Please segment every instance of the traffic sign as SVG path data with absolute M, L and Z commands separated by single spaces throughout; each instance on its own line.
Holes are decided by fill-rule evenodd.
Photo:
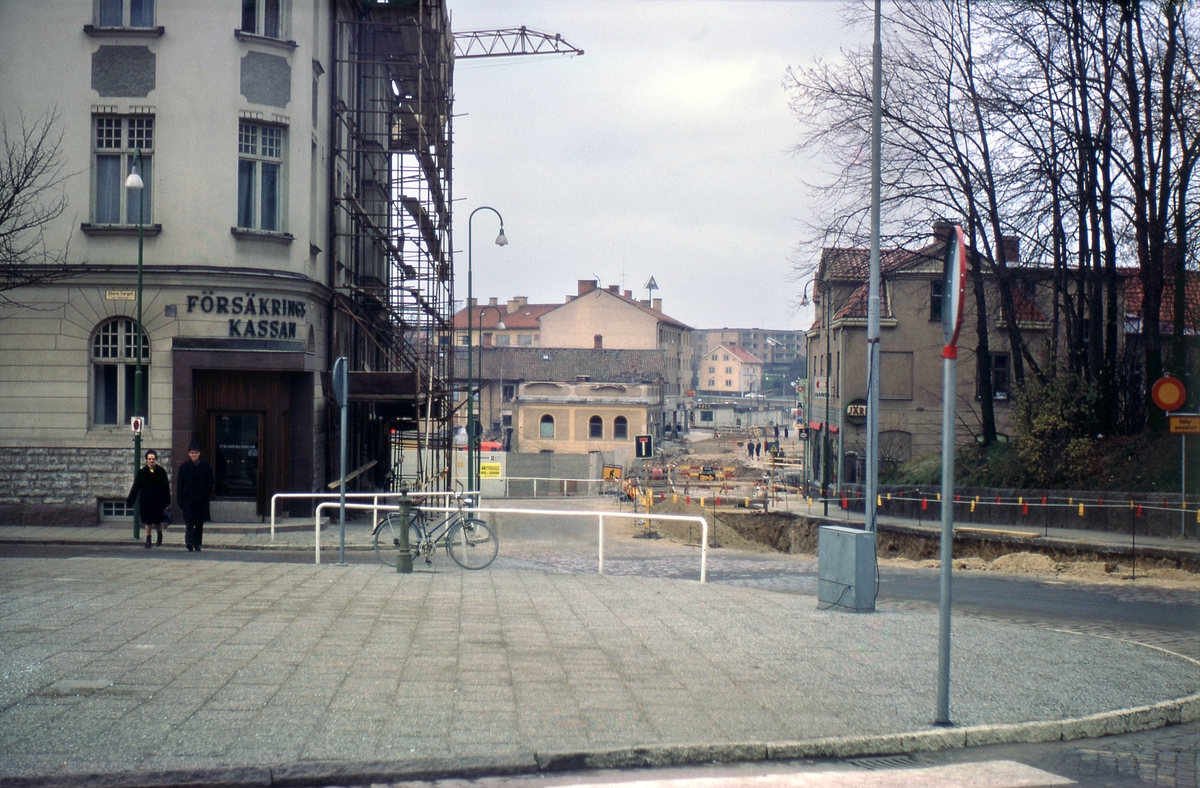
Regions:
M 944 343 L 947 348 L 956 348 L 963 319 L 963 310 L 967 260 L 964 236 L 961 226 L 955 225 L 947 242 L 943 273 L 943 307 L 942 312 Z
M 1170 432 L 1176 434 L 1200 434 L 1200 416 L 1169 416 L 1169 423 Z
M 1177 410 L 1183 405 L 1186 399 L 1186 389 L 1181 381 L 1171 376 L 1164 376 L 1154 383 L 1152 390 L 1152 399 L 1159 408 L 1169 412 Z
M 132 417 L 131 422 L 131 427 L 134 434 L 140 434 L 143 430 L 144 421 L 142 417 Z
M 648 459 L 653 457 L 654 451 L 652 435 L 637 435 L 635 438 L 635 457 L 639 459 Z

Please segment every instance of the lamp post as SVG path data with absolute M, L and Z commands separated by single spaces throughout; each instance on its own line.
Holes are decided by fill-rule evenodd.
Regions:
M 467 393 L 468 397 L 467 424 L 467 479 L 469 487 L 475 480 L 474 455 L 475 438 L 474 434 L 474 406 L 473 333 L 473 313 L 474 309 L 473 296 L 473 218 L 478 211 L 487 210 L 496 215 L 500 223 L 500 230 L 494 244 L 503 247 L 508 243 L 503 227 L 503 218 L 497 210 L 488 206 L 481 206 L 472 211 L 468 219 L 467 329 L 468 333 L 467 359 L 468 363 L 468 378 Z
M 144 183 L 139 173 L 142 162 L 141 148 L 137 148 L 135 154 L 135 162 L 125 182 L 126 189 L 136 190 L 139 195 L 138 222 L 138 245 L 136 299 L 134 403 L 133 408 L 133 416 L 140 416 L 142 411 L 143 371 L 142 359 L 143 355 L 142 340 L 143 336 L 142 321 L 144 204 Z M 135 476 L 140 467 L 141 435 L 140 430 L 134 432 L 134 470 Z M 133 539 L 140 540 L 140 510 L 141 504 L 140 494 L 134 505 L 134 514 Z
M 805 412 L 806 420 L 812 412 L 812 397 L 815 386 L 815 376 L 810 364 L 807 371 L 809 380 L 808 391 L 808 406 Z M 813 296 L 817 295 L 815 286 L 817 281 L 815 277 L 806 284 L 801 297 L 800 306 L 805 307 L 812 303 L 807 294 L 810 287 L 814 289 Z M 809 437 L 806 441 L 806 478 L 811 468 L 811 460 L 814 454 L 811 448 L 811 435 L 806 429 L 806 433 Z M 827 404 L 824 435 L 825 439 L 824 446 L 828 445 L 827 441 L 829 416 L 828 412 L 829 394 L 828 377 L 826 377 L 826 400 Z M 821 331 L 826 334 L 827 350 L 828 356 L 828 337 L 824 323 L 824 310 L 822 316 Z M 823 457 L 822 466 L 822 473 L 825 474 L 825 463 Z M 824 508 L 827 516 L 827 501 Z M 824 300 L 822 300 L 822 311 L 824 308 Z M 824 498 L 824 491 L 822 487 L 822 495 Z

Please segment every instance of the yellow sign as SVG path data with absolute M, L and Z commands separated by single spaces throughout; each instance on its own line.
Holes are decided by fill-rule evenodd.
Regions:
M 622 466 L 616 465 L 604 465 L 603 468 L 602 478 L 605 480 L 620 480 L 622 476 Z
M 136 291 L 132 290 L 106 290 L 105 295 L 106 300 L 119 301 L 136 301 Z
M 501 478 L 501 463 L 495 462 L 480 462 L 479 467 L 479 478 Z
M 1169 419 L 1170 432 L 1178 434 L 1196 434 L 1200 433 L 1200 417 L 1194 416 L 1170 416 Z

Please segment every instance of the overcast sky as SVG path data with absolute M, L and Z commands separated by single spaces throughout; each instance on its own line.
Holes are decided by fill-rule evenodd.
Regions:
M 492 214 L 481 211 L 474 219 L 474 294 L 476 298 L 526 296 L 534 303 L 557 303 L 576 291 L 577 279 L 598 278 L 603 286 L 618 284 L 644 299 L 647 278 L 655 277 L 665 313 L 694 327 L 807 328 L 812 312 L 796 313 L 800 284 L 790 280 L 805 208 L 800 180 L 813 165 L 788 153 L 798 133 L 782 84 L 786 67 L 837 56 L 840 47 L 854 43 L 841 22 L 835 0 L 510 0 L 449 0 L 455 31 L 520 27 L 558 34 L 587 53 L 581 57 L 554 55 L 459 60 L 456 64 L 454 179 L 459 299 L 465 297 L 469 213 L 484 204 L 502 213 L 510 245 L 502 249 L 493 244 L 498 224 Z

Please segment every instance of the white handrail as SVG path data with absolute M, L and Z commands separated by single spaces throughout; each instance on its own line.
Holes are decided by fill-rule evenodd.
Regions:
M 275 536 L 276 512 L 276 500 L 281 498 L 310 499 L 315 500 L 319 498 L 340 499 L 340 493 L 276 493 L 271 497 L 270 520 L 270 538 L 273 543 Z M 411 498 L 445 497 L 464 498 L 474 497 L 478 501 L 478 492 L 444 491 L 410 491 L 406 494 Z M 371 492 L 367 493 L 347 493 L 345 498 L 372 498 L 374 503 L 378 504 L 379 498 L 398 497 L 406 493 L 400 492 Z M 377 523 L 373 520 L 373 528 Z
M 604 517 L 612 517 L 634 519 L 675 521 L 699 523 L 701 527 L 701 558 L 700 583 L 706 582 L 707 547 L 708 522 L 703 516 L 671 515 L 660 515 L 644 512 L 631 513 L 615 512 L 496 508 L 492 507 L 459 508 L 438 507 L 420 507 L 425 512 L 547 515 L 560 516 L 597 516 L 599 521 L 598 545 L 599 563 L 598 573 L 603 574 Z M 328 507 L 341 505 L 337 501 L 318 504 L 315 519 L 315 563 L 320 565 L 320 524 L 321 510 Z M 400 506 L 346 503 L 346 508 L 381 511 L 400 511 Z

